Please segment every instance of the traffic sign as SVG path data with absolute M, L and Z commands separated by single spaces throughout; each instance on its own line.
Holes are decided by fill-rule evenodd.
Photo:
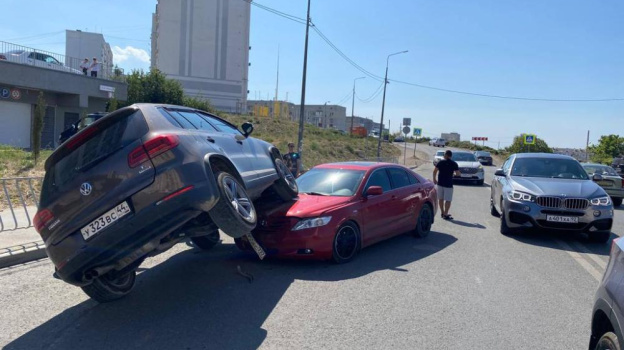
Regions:
M 488 141 L 488 137 L 472 137 L 472 140 L 475 141 Z
M 406 126 L 410 126 L 411 124 L 411 118 L 403 118 L 403 125 Z
M 7 88 L 2 88 L 0 92 L 0 96 L 3 98 L 9 98 L 10 96 L 10 90 Z
M 404 134 L 406 134 L 407 135 L 410 131 L 411 130 L 410 127 L 406 126 L 404 126 L 402 130 Z
M 413 131 L 413 136 L 417 136 L 418 137 L 422 136 L 422 129 L 420 128 L 414 128 Z
M 16 89 L 12 89 L 11 92 L 11 98 L 15 100 L 19 100 L 21 98 L 21 94 L 20 90 Z
M 529 145 L 534 145 L 536 141 L 536 136 L 533 134 L 523 134 L 524 144 Z

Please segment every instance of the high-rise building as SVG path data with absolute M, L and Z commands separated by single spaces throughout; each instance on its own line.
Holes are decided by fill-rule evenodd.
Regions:
M 213 0 L 158 0 L 152 19 L 152 40 L 151 65 L 181 83 L 186 95 L 207 99 L 219 110 L 236 113 L 246 113 L 249 57 L 250 3 L 245 1 Z
M 96 58 L 100 64 L 99 77 L 107 78 L 112 76 L 113 68 L 113 54 L 110 46 L 105 40 L 103 35 L 99 33 L 86 32 L 79 30 L 66 30 L 66 38 L 65 65 L 75 69 L 81 70 L 80 66 L 87 57 L 91 63 L 93 58 Z

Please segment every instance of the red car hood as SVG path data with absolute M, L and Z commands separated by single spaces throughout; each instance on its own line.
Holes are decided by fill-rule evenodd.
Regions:
M 319 216 L 328 210 L 341 206 L 351 201 L 352 197 L 321 196 L 315 195 L 299 194 L 298 199 L 294 201 L 275 206 L 269 209 L 263 208 L 262 212 L 264 212 L 266 217 L 296 217 L 298 218 L 313 217 Z

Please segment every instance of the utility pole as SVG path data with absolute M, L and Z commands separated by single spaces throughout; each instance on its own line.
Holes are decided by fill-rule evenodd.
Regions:
M 586 150 L 586 163 L 589 159 L 589 155 L 588 150 L 589 144 L 590 130 L 588 130 L 587 134 L 586 147 L 585 152 Z
M 366 77 L 358 77 L 360 78 L 355 78 L 353 82 L 353 87 L 352 106 L 352 115 L 350 131 L 350 135 L 352 135 L 353 131 L 354 123 L 354 107 L 355 89 L 355 84 L 356 80 L 363 79 Z
M 388 82 L 388 70 L 389 58 L 392 56 L 400 54 L 407 53 L 408 51 L 406 50 L 404 51 L 398 52 L 391 54 L 387 56 L 387 63 L 385 72 L 384 85 L 381 116 L 380 127 L 380 137 L 378 141 L 377 152 L 377 157 L 380 158 L 381 156 L 381 143 L 383 135 L 383 128 L 384 114 L 385 106 L 386 90 Z M 391 130 L 389 126 L 389 131 Z
M 311 0 L 308 0 L 307 14 L 306 21 L 306 30 L 304 50 L 304 57 L 303 70 L 302 85 L 300 115 L 298 135 L 298 152 L 301 158 L 302 157 L 303 137 L 304 130 L 305 110 L 305 96 L 306 80 L 307 64 L 308 44 L 310 21 L 310 6 Z

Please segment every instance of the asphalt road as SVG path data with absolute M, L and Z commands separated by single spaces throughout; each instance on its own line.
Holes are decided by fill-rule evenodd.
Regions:
M 362 251 L 356 260 L 346 265 L 335 265 L 324 262 L 261 261 L 237 251 L 229 238 L 211 252 L 200 252 L 186 245 L 179 245 L 165 254 L 148 260 L 141 269 L 134 292 L 121 301 L 101 305 L 88 299 L 79 289 L 52 278 L 53 264 L 45 260 L 0 271 L 0 344 L 7 349 L 249 349 L 320 348 L 387 349 L 587 349 L 593 295 L 606 264 L 610 245 L 589 243 L 584 236 L 546 233 L 505 237 L 498 232 L 499 219 L 489 215 L 489 187 L 457 185 L 452 211 L 456 221 L 436 220 L 432 234 L 424 240 L 400 236 Z M 618 209 L 614 231 L 618 236 L 624 231 L 623 212 Z M 416 170 L 431 178 L 432 165 L 428 163 Z M 237 272 L 238 267 L 255 277 L 251 283 Z M 495 167 L 487 167 L 486 183 L 490 182 Z M 434 148 L 418 145 L 420 150 L 433 154 Z

